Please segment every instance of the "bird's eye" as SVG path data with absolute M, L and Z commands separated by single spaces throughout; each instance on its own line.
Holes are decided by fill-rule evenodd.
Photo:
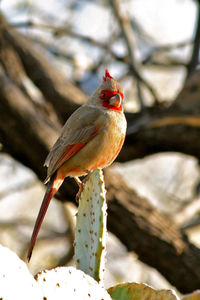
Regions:
M 101 96 L 103 98 L 107 97 L 106 96 L 106 93 L 102 93 Z

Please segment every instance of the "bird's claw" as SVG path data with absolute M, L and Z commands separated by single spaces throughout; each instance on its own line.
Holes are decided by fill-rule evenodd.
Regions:
M 89 177 L 89 176 L 92 172 L 93 171 L 85 170 L 84 170 L 87 174 L 83 180 L 82 181 L 77 177 L 75 177 L 75 179 L 77 183 L 79 186 L 79 190 L 77 194 L 76 193 L 76 197 L 75 199 L 78 204 L 79 202 L 79 200 L 82 192 Z
M 79 200 L 82 192 L 84 188 L 85 184 L 84 182 L 81 182 L 81 184 L 79 184 L 79 190 L 77 194 L 76 195 L 75 199 L 78 204 L 79 202 Z
M 86 170 L 84 170 L 87 174 L 82 181 L 82 183 L 84 183 L 85 184 L 89 178 L 90 174 L 92 173 L 92 171 Z

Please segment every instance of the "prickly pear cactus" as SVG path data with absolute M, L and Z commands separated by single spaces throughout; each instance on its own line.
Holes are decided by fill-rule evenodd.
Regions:
M 12 251 L 9 249 L 0 245 L 0 299 L 9 300 L 17 299 L 24 300 L 38 300 L 42 299 L 42 293 L 30 272 L 29 271 L 26 264 Z
M 152 300 L 178 300 L 178 298 L 173 291 L 169 290 L 155 290 L 147 285 L 143 284 L 133 283 L 123 283 L 125 284 L 120 284 L 115 286 L 108 289 L 109 294 L 110 294 L 112 299 L 115 300 L 147 300 L 145 299 Z
M 111 298 L 104 288 L 103 288 L 92 278 L 81 271 L 76 269 L 73 267 L 57 267 L 57 268 L 50 270 L 43 271 L 37 274 L 35 277 L 39 287 L 42 290 L 43 298 L 40 299 L 51 300 L 64 300 L 68 299 L 73 300 L 103 300 L 101 299 L 107 300 L 111 300 Z
M 80 196 L 75 235 L 75 254 L 76 264 L 77 268 L 83 271 L 92 277 L 99 282 L 102 280 L 103 276 L 105 256 L 106 232 L 106 208 L 107 208 L 105 196 L 105 190 L 102 170 L 96 168 L 90 175 Z

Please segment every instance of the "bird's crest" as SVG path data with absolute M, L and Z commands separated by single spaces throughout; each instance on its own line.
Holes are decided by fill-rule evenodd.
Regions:
M 103 81 L 107 82 L 106 81 L 108 78 L 110 79 L 114 79 L 113 78 L 109 73 L 108 69 L 106 69 L 105 72 L 105 76 L 103 76 Z

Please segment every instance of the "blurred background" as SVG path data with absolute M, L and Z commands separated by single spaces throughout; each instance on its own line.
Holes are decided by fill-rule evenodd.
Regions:
M 62 126 L 71 113 L 98 87 L 106 67 L 114 78 L 118 79 L 125 91 L 125 110 L 128 123 L 127 137 L 123 148 L 116 162 L 105 171 L 108 203 L 108 233 L 105 282 L 106 288 L 118 282 L 129 281 L 145 282 L 156 288 L 167 288 L 173 286 L 180 292 L 190 292 L 200 286 L 200 275 L 198 271 L 200 266 L 200 171 L 199 167 L 200 149 L 200 72 L 198 68 L 200 39 L 200 1 L 190 0 L 123 0 L 94 0 L 30 1 L 16 0 L 1 0 L 0 5 L 0 203 L 0 243 L 16 252 L 22 259 L 26 260 L 26 253 L 31 234 L 45 189 L 43 182 L 46 172 L 43 163 L 48 152 L 58 136 Z M 77 189 L 76 184 L 67 178 L 62 189 L 51 203 L 33 254 L 29 267 L 33 274 L 45 268 L 50 268 L 60 265 L 73 265 L 73 247 L 76 205 L 74 199 Z

